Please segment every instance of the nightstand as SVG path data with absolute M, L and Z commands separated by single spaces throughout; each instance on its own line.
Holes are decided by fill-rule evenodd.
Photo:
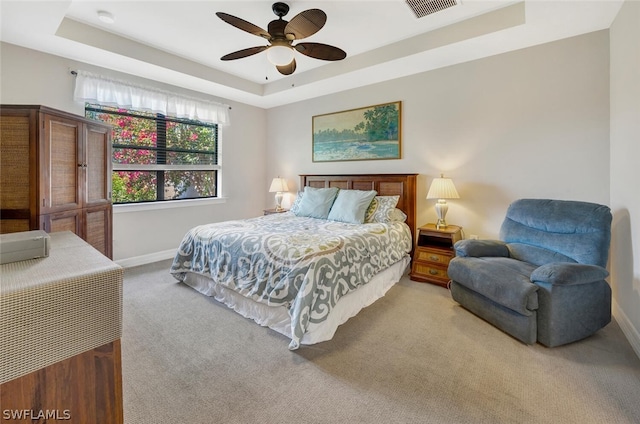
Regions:
M 449 225 L 445 228 L 437 229 L 435 224 L 426 224 L 418 229 L 415 249 L 412 264 L 410 279 L 415 281 L 431 283 L 447 287 L 449 280 L 447 272 L 448 265 L 451 259 L 456 255 L 453 246 L 456 242 L 462 239 L 462 231 L 461 227 L 453 225 Z
M 263 210 L 265 216 L 266 215 L 275 214 L 279 213 L 283 213 L 288 211 L 288 209 L 283 209 L 279 211 L 278 211 L 274 208 L 270 209 L 267 209 Z

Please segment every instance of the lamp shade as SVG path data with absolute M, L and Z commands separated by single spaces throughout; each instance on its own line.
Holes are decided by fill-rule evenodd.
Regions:
M 285 179 L 278 177 L 272 180 L 269 190 L 269 192 L 285 192 L 289 190 Z
M 441 174 L 441 178 L 435 178 L 431 184 L 426 199 L 455 199 L 459 198 L 459 195 L 452 180 L 450 178 L 446 178 Z

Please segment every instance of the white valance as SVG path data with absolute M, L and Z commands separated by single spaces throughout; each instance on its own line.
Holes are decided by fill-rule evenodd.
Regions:
M 185 118 L 223 125 L 228 125 L 230 121 L 228 105 L 184 96 L 173 93 L 139 85 L 83 71 L 77 71 L 74 95 L 74 101 L 93 102 L 104 105 L 113 106 L 137 110 L 149 111 L 179 118 Z

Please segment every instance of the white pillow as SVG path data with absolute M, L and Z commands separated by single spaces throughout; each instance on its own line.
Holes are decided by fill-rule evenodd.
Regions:
M 360 224 L 364 223 L 365 214 L 371 202 L 377 193 L 375 190 L 366 191 L 362 190 L 340 190 L 332 206 L 327 219 L 334 221 L 338 221 L 347 223 Z
M 339 188 L 314 188 L 306 186 L 304 190 L 304 194 L 298 206 L 297 212 L 295 212 L 296 216 L 309 217 L 322 219 L 326 219 L 337 194 Z

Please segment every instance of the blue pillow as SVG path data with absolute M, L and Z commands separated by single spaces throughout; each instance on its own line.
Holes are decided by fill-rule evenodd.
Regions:
M 322 219 L 326 219 L 333 204 L 339 188 L 319 188 L 305 187 L 303 196 L 298 206 L 297 212 L 295 212 L 296 216 L 309 217 Z
M 365 214 L 371 202 L 377 193 L 375 190 L 368 191 L 360 190 L 340 190 L 336 198 L 327 218 L 329 220 L 337 221 L 356 224 L 364 224 Z

